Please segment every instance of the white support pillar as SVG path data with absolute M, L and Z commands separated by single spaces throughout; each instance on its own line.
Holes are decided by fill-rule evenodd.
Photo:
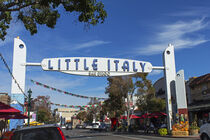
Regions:
M 13 61 L 13 69 L 12 73 L 18 83 L 23 91 L 25 90 L 25 80 L 26 66 L 24 65 L 26 62 L 26 46 L 23 41 L 17 38 L 15 38 L 14 40 L 14 44 Z M 15 82 L 13 78 L 12 80 L 12 84 L 11 93 L 14 94 L 22 94 L 22 92 L 18 87 L 18 86 Z
M 174 48 L 175 47 L 170 44 L 169 43 L 169 47 L 164 51 L 163 56 L 163 61 L 165 69 L 164 70 L 165 83 L 166 91 L 166 101 L 167 107 L 166 105 L 167 118 L 168 130 L 171 130 L 172 128 L 172 102 L 171 95 L 175 95 L 175 86 L 176 74 L 175 63 Z
M 176 94 L 177 110 L 178 112 L 176 113 L 185 115 L 185 117 L 187 117 L 186 119 L 188 119 L 188 114 L 187 103 L 186 94 L 185 81 L 184 74 L 184 70 L 181 70 L 177 72 L 176 79 Z
M 11 106 L 15 107 L 16 108 L 21 111 L 23 111 L 23 107 L 20 104 L 23 104 L 24 104 L 24 94 L 23 95 L 22 90 L 24 92 L 25 90 L 25 82 L 26 66 L 24 65 L 26 62 L 26 46 L 23 41 L 18 38 L 15 38 L 14 40 L 14 44 L 13 61 L 13 68 L 12 73 L 15 79 L 16 79 L 17 83 L 16 83 L 14 79 L 12 79 L 11 94 L 11 98 L 13 102 L 12 101 Z M 10 129 L 16 128 L 19 125 L 23 125 L 23 120 L 13 120 L 13 118 L 10 122 Z M 20 88 L 18 87 L 17 82 L 18 84 L 19 84 Z M 21 87 L 22 91 L 20 90 Z M 18 104 L 18 102 L 21 103 L 19 104 Z

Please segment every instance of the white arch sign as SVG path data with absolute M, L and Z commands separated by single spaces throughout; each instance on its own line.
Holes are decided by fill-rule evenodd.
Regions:
M 149 62 L 134 60 L 114 58 L 110 58 L 88 57 L 73 57 L 51 58 L 47 58 L 43 59 L 41 63 L 30 63 L 26 62 L 26 46 L 22 40 L 15 38 L 14 41 L 13 67 L 13 75 L 16 79 L 23 91 L 25 90 L 25 80 L 26 66 L 41 66 L 43 70 L 50 71 L 57 71 L 65 73 L 77 75 L 92 76 L 119 76 L 130 75 L 138 73 L 150 73 L 154 69 L 164 70 L 165 83 L 166 87 L 166 95 L 167 111 L 168 129 L 171 130 L 172 118 L 172 111 L 171 94 L 176 94 L 174 90 L 175 86 L 176 74 L 174 54 L 174 48 L 171 44 L 163 53 L 163 60 L 164 66 L 154 66 Z M 12 86 L 11 88 L 12 100 L 17 100 L 24 105 L 24 97 L 21 91 L 18 87 L 14 80 L 12 78 Z

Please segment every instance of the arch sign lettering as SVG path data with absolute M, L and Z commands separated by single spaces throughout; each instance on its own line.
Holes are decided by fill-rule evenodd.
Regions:
M 99 77 L 106 76 L 118 76 L 129 75 L 137 73 L 148 73 L 152 71 L 152 67 L 151 63 L 143 61 L 132 60 L 126 59 L 106 58 L 102 58 L 96 57 L 98 58 L 90 57 L 65 57 L 63 58 L 47 58 L 42 60 L 41 65 L 43 69 L 43 70 L 50 71 L 59 71 L 65 73 L 77 75 L 92 76 L 101 76 Z

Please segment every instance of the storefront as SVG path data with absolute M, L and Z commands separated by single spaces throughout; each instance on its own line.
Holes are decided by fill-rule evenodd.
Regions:
M 209 120 L 210 120 L 210 101 L 204 101 L 201 103 L 197 103 L 193 105 L 191 105 L 188 107 L 189 113 L 189 117 L 191 122 L 193 121 L 197 121 L 198 126 L 200 126 L 205 123 Z

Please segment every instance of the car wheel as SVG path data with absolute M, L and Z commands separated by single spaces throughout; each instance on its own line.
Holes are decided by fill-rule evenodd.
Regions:
M 202 133 L 201 140 L 210 140 L 208 136 L 209 135 L 203 134 Z

